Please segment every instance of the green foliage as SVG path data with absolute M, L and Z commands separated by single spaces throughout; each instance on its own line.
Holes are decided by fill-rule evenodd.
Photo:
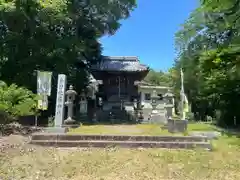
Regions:
M 53 71 L 53 92 L 51 97 L 49 97 L 49 108 L 46 114 L 50 115 L 52 114 L 56 97 L 57 75 L 62 73 L 67 75 L 68 79 L 68 84 L 74 85 L 75 90 L 81 92 L 89 83 L 89 67 L 93 64 L 99 62 L 102 58 L 102 47 L 99 42 L 99 38 L 105 35 L 113 35 L 120 27 L 120 21 L 129 17 L 130 13 L 136 6 L 136 0 L 116 0 L 112 1 L 106 0 L 53 0 L 0 0 L 0 79 L 9 84 L 15 83 L 32 91 L 36 91 L 36 81 L 35 70 Z
M 35 90 L 36 78 L 33 76 L 34 70 L 42 70 L 51 71 L 58 74 L 63 73 L 68 75 L 68 82 L 74 85 L 78 90 L 85 87 L 87 83 L 87 72 L 90 65 L 101 60 L 101 44 L 97 41 L 101 36 L 114 34 L 120 26 L 119 20 L 127 18 L 136 5 L 135 0 L 116 0 L 112 1 L 104 0 L 93 0 L 89 1 L 81 0 L 74 1 L 70 0 L 26 0 L 0 0 L 0 44 L 2 45 L 0 48 L 0 78 L 9 84 L 14 82 L 21 86 L 24 86 L 32 90 Z
M 144 80 L 149 83 L 154 85 L 165 86 L 170 86 L 172 85 L 172 81 L 171 74 L 170 72 L 166 72 L 158 71 L 150 70 L 150 71 Z
M 189 111 L 186 115 L 187 119 L 191 121 L 195 120 L 194 113 L 190 112 Z
M 52 116 L 51 115 L 48 119 L 48 127 L 54 127 L 54 117 Z
M 0 86 L 0 124 L 8 122 L 15 119 L 20 116 L 28 115 L 32 115 L 36 113 L 36 104 L 37 96 L 27 89 L 22 87 L 18 87 L 17 85 L 13 84 L 9 86 Z
M 197 118 L 201 120 L 216 119 L 219 124 L 227 126 L 240 125 L 240 114 L 238 108 L 240 104 L 239 102 L 240 86 L 239 88 L 240 78 L 239 67 L 240 63 L 239 59 L 240 51 L 239 44 L 240 46 L 239 31 L 240 23 L 239 19 L 240 15 L 239 6 L 239 0 L 225 0 L 220 3 L 216 0 L 202 0 L 199 8 L 194 11 L 183 25 L 181 30 L 176 33 L 176 48 L 178 51 L 178 57 L 176 60 L 174 68 L 179 73 L 180 68 L 182 67 L 184 71 L 185 82 L 184 83 L 186 92 L 192 105 L 192 110 Z M 175 90 L 180 88 L 180 75 L 175 78 L 173 78 Z

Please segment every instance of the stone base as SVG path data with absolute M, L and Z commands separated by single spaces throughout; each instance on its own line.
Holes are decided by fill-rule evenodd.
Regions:
M 69 125 L 76 124 L 76 120 L 73 119 L 69 117 L 65 120 L 64 121 L 64 125 Z
M 68 117 L 65 121 L 64 119 L 64 125 L 63 123 L 62 127 L 72 128 L 76 128 L 80 126 L 79 125 L 78 122 L 70 117 Z
M 167 120 L 165 116 L 161 114 L 151 114 L 150 119 L 150 123 L 155 124 L 164 124 L 162 125 L 167 124 Z
M 69 130 L 69 128 L 65 127 L 46 127 L 48 128 L 44 128 L 43 131 L 43 132 L 50 133 L 67 133 Z
M 191 136 L 195 136 L 195 137 L 197 136 L 200 137 L 198 136 L 203 137 L 207 137 L 209 139 L 218 139 L 221 135 L 221 133 L 216 131 L 207 131 L 203 132 L 193 131 L 195 132 L 191 132 L 190 135 Z
M 77 128 L 81 125 L 77 124 L 65 124 L 61 126 L 64 128 Z
M 186 120 L 176 120 L 168 119 L 167 125 L 168 129 L 168 132 L 173 133 L 182 133 L 187 131 L 187 127 L 188 121 Z

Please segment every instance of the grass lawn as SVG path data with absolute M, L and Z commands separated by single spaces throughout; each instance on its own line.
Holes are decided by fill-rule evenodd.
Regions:
M 115 135 L 173 135 L 167 132 L 167 130 L 161 129 L 160 125 L 148 124 L 140 124 L 136 125 L 98 125 L 84 126 L 84 125 L 78 128 L 72 129 L 70 130 L 69 134 L 101 134 L 108 135 L 106 134 Z M 216 127 L 209 124 L 197 123 L 199 124 L 189 124 L 188 127 L 188 132 L 195 131 L 212 131 L 216 130 Z M 174 134 L 177 135 L 182 135 L 180 134 Z
M 122 179 L 127 180 L 212 180 L 240 180 L 240 139 L 234 136 L 224 134 L 220 139 L 213 142 L 216 148 L 211 152 L 200 150 L 191 151 L 187 150 L 145 149 L 121 149 L 117 148 L 111 149 L 69 149 L 47 148 L 25 145 L 15 148 L 10 149 L 4 152 L 0 152 L 0 179 L 12 179 L 37 180 L 37 179 L 54 180 L 118 180 Z M 137 125 L 137 129 L 141 129 L 143 133 L 157 134 L 157 128 L 152 125 Z M 105 128 L 104 126 L 83 126 L 85 133 L 95 132 L 101 134 Z M 190 129 L 197 130 L 208 130 L 215 129 L 214 126 L 198 124 L 199 125 L 190 125 Z M 126 126 L 124 134 L 128 131 L 134 133 L 139 134 Z M 93 130 L 93 127 L 100 128 L 97 130 Z M 114 133 L 109 130 L 108 133 Z

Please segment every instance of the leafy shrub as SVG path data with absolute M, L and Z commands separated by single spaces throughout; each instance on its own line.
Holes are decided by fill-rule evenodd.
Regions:
M 17 117 L 21 116 L 30 115 L 34 115 L 36 112 L 36 104 L 37 96 L 27 89 L 22 87 L 18 87 L 17 85 L 13 84 L 9 86 L 8 86 L 4 83 L 0 83 L 0 124 L 4 124 L 17 119 Z
M 48 127 L 53 127 L 54 125 L 54 116 L 50 116 L 48 119 Z

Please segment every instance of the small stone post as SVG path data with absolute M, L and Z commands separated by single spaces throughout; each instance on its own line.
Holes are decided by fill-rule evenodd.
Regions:
M 76 124 L 76 120 L 73 119 L 73 113 L 74 101 L 77 94 L 75 90 L 73 90 L 73 86 L 71 84 L 69 87 L 69 91 L 68 89 L 65 94 L 67 98 L 67 102 L 66 100 L 65 104 L 67 107 L 67 118 L 64 122 L 65 125 L 72 125 Z

